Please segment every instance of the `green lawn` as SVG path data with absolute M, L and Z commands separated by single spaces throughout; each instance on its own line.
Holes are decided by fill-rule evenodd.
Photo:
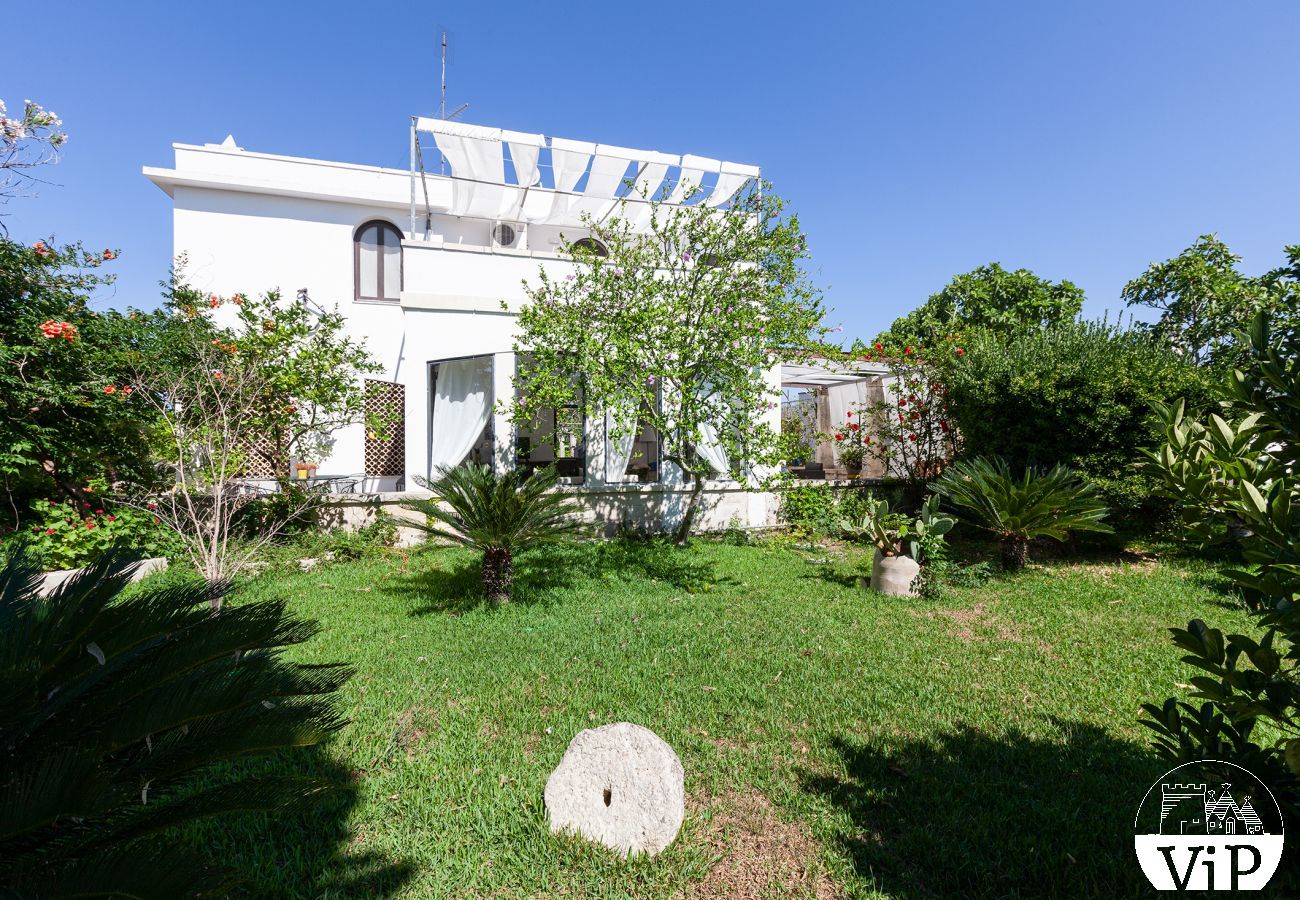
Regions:
M 279 569 L 246 583 L 239 597 L 287 596 L 296 614 L 320 620 L 322 633 L 299 650 L 303 661 L 349 661 L 358 671 L 340 699 L 352 721 L 327 750 L 279 762 L 335 773 L 348 787 L 322 809 L 269 821 L 250 819 L 201 833 L 214 853 L 241 866 L 266 894 L 445 896 L 1120 896 L 1140 893 L 1143 882 L 1132 852 L 1132 820 L 1145 789 L 1162 771 L 1136 721 L 1140 702 L 1162 698 L 1189 677 L 1164 629 L 1196 615 L 1237 630 L 1249 622 L 1204 564 L 1108 559 L 1053 563 L 935 600 L 885 598 L 853 586 L 868 564 L 851 550 L 698 542 L 687 552 L 656 542 L 616 542 L 555 548 L 524 557 L 516 604 L 495 610 L 478 602 L 473 558 L 458 550 L 434 549 L 300 572 Z M 623 862 L 574 840 L 550 836 L 541 795 L 545 780 L 577 730 L 622 719 L 653 728 L 679 752 L 686 772 L 688 819 L 677 842 L 659 859 Z

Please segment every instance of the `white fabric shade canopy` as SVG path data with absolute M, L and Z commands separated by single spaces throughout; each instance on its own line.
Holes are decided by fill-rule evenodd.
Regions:
M 688 200 L 714 208 L 724 206 L 750 181 L 761 176 L 759 167 L 724 161 L 555 138 L 437 119 L 417 117 L 415 129 L 432 134 L 448 165 L 453 186 L 449 211 L 451 215 L 565 226 L 581 225 L 584 213 L 600 221 L 624 198 L 629 202 L 628 220 L 636 227 L 645 227 L 651 212 L 645 197 L 677 205 Z M 551 186 L 543 185 L 544 152 L 549 154 Z M 700 188 L 707 175 L 715 183 L 687 198 L 690 188 Z M 514 168 L 514 179 L 507 182 L 506 151 Z

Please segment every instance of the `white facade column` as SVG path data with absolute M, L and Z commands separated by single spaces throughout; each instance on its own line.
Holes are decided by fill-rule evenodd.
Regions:
M 517 440 L 515 426 L 511 415 L 515 402 L 514 380 L 516 369 L 516 356 L 514 352 L 493 353 L 493 397 L 492 424 L 494 440 L 493 469 L 498 474 L 503 474 L 514 466 Z
M 774 397 L 774 404 L 759 414 L 759 419 L 769 426 L 777 435 L 781 435 L 781 406 L 780 399 L 782 384 L 782 368 L 779 364 L 766 370 L 763 377 L 767 391 Z M 771 491 L 751 491 L 747 495 L 748 514 L 746 523 L 751 527 L 764 527 L 771 523 L 777 501 L 776 495 Z M 753 474 L 758 481 L 776 474 L 775 467 L 756 467 Z
M 609 483 L 607 470 L 608 430 L 608 413 L 598 413 L 584 417 L 584 443 L 586 456 L 585 465 L 585 483 L 588 487 L 599 488 Z

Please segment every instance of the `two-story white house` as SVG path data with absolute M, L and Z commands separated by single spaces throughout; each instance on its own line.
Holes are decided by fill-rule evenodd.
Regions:
M 471 458 L 503 467 L 553 463 L 604 521 L 653 531 L 673 525 L 688 487 L 681 472 L 660 462 L 657 437 L 647 430 L 631 440 L 606 440 L 606 424 L 560 409 L 533 434 L 514 427 L 504 412 L 513 391 L 515 314 L 525 297 L 522 283 L 544 267 L 560 272 L 573 263 L 558 253 L 562 238 L 590 241 L 581 218 L 611 216 L 631 185 L 669 203 L 681 203 L 688 183 L 704 188 L 692 201 L 720 207 L 760 173 L 758 168 L 724 161 L 561 139 L 432 119 L 411 119 L 409 170 L 400 170 L 246 151 L 229 136 L 223 144 L 175 145 L 174 168 L 144 167 L 144 174 L 173 199 L 174 251 L 188 258 L 186 275 L 195 288 L 218 294 L 305 291 L 318 306 L 338 309 L 384 369 L 368 387 L 367 402 L 396 423 L 394 440 L 376 440 L 360 424 L 339 430 L 318 474 L 358 496 L 357 503 L 394 503 L 419 490 L 413 479 Z M 774 520 L 775 499 L 721 477 L 707 485 L 701 527 L 765 526 Z M 800 385 L 833 384 L 847 376 L 800 368 Z M 634 201 L 627 216 L 648 215 L 648 207 Z M 782 374 L 776 369 L 768 377 L 779 388 Z M 772 410 L 773 426 L 779 428 L 779 410 Z

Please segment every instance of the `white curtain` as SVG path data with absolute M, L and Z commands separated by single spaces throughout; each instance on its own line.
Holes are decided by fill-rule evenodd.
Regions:
M 487 424 L 491 409 L 492 357 L 485 356 L 441 363 L 437 367 L 429 456 L 430 478 L 437 478 L 440 469 L 455 467 L 465 459 Z
M 711 424 L 702 422 L 699 428 L 700 438 L 697 450 L 701 456 L 717 474 L 724 474 L 728 472 L 729 466 L 729 460 L 726 452 L 719 441 L 716 428 Z
M 612 483 L 626 481 L 626 472 L 634 451 L 637 434 L 637 419 L 634 414 L 606 412 L 605 419 L 606 481 Z

